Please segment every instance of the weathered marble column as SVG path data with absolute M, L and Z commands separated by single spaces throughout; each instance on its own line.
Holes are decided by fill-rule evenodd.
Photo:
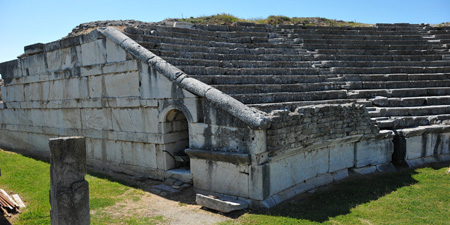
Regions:
M 85 179 L 86 171 L 86 149 L 84 137 L 66 137 L 62 138 L 49 139 L 49 144 L 51 152 L 50 159 L 51 167 L 50 165 L 51 187 L 50 191 L 51 217 L 51 225 L 67 225 L 71 224 L 84 225 L 90 224 L 89 205 L 89 192 L 88 183 Z

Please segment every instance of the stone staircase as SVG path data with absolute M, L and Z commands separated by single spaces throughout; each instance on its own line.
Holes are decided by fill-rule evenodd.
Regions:
M 397 24 L 378 24 L 373 27 L 331 27 L 288 25 L 272 26 L 268 25 L 244 24 L 233 26 L 205 25 L 193 25 L 189 28 L 159 26 L 154 24 L 126 28 L 125 33 L 140 44 L 193 77 L 214 87 L 248 105 L 266 112 L 278 109 L 293 110 L 299 106 L 329 103 L 340 103 L 357 102 L 366 106 L 371 116 L 381 129 L 394 129 L 434 124 L 450 118 L 450 27 L 431 27 L 427 25 Z

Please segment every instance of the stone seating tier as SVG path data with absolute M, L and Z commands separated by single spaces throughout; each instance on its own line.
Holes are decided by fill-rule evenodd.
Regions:
M 450 40 L 449 28 L 436 28 L 425 25 L 397 24 L 378 24 L 373 27 L 330 27 L 291 25 L 281 25 L 277 26 L 249 24 L 242 26 L 197 25 L 187 28 L 151 25 L 125 29 L 126 34 L 153 52 L 193 77 L 214 87 L 244 103 L 269 113 L 273 110 L 280 109 L 294 110 L 297 106 L 356 102 L 366 106 L 373 120 L 383 129 L 390 129 L 433 124 L 437 118 L 446 118 L 449 114 L 450 100 L 450 53 L 445 41 Z

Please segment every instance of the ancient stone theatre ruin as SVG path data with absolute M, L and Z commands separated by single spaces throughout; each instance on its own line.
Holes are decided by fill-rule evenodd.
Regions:
M 75 31 L 85 31 L 50 43 L 25 46 L 25 53 L 14 60 L 0 64 L 4 85 L 1 89 L 0 118 L 0 147 L 48 157 L 49 153 L 48 139 L 60 136 L 86 136 L 87 162 L 93 167 L 163 180 L 185 169 L 197 192 L 234 197 L 246 201 L 253 207 L 270 207 L 297 194 L 343 179 L 354 173 L 363 174 L 396 169 L 393 165 L 414 166 L 435 161 L 449 160 L 450 136 L 450 27 L 434 27 L 424 24 L 378 24 L 371 27 L 323 27 L 296 25 L 268 25 L 248 23 L 237 23 L 231 26 L 190 24 L 177 22 L 145 23 L 134 21 L 112 21 L 83 24 Z

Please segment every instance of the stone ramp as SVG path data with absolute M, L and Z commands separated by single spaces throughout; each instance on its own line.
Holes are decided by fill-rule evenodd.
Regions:
M 390 129 L 422 125 L 433 123 L 435 117 L 445 118 L 449 111 L 448 95 L 450 95 L 450 51 L 447 43 L 450 39 L 449 27 L 436 28 L 421 24 L 378 24 L 373 27 L 332 27 L 289 25 L 273 26 L 269 25 L 241 24 L 234 26 L 206 25 L 190 25 L 186 28 L 153 25 L 125 28 L 126 34 L 153 52 L 198 80 L 210 85 L 244 103 L 267 112 L 278 109 L 286 109 L 293 110 L 298 106 L 328 103 L 341 103 L 356 102 L 366 106 L 372 118 L 382 129 Z M 381 101 L 379 97 L 385 97 L 386 105 L 376 103 Z

